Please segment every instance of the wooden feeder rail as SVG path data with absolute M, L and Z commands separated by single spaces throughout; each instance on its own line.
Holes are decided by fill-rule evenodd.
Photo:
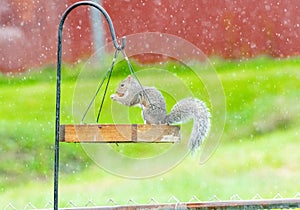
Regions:
M 74 124 L 69 124 L 67 125 L 60 125 L 60 142 L 75 143 L 180 143 L 180 126 L 159 125 L 139 124 Z

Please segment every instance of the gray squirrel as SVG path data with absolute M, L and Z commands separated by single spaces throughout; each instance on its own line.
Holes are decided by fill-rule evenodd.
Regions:
M 111 99 L 127 106 L 141 106 L 142 110 L 142 115 L 145 123 L 150 124 L 168 124 L 168 125 L 180 123 L 184 123 L 188 121 L 193 118 L 194 122 L 193 127 L 188 145 L 189 149 L 192 153 L 201 145 L 204 139 L 207 135 L 210 128 L 210 114 L 209 110 L 203 101 L 201 101 L 195 98 L 186 98 L 181 100 L 174 105 L 170 113 L 167 115 L 166 106 L 166 102 L 161 92 L 154 87 L 146 87 L 141 85 L 133 76 L 130 75 L 120 83 L 117 88 L 116 93 L 111 95 Z

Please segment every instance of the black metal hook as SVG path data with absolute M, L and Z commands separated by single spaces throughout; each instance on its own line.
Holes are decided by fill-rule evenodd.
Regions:
M 62 31 L 63 25 L 68 14 L 75 8 L 82 5 L 88 5 L 94 7 L 100 11 L 104 16 L 108 23 L 112 39 L 114 46 L 117 50 L 122 50 L 125 48 L 126 42 L 126 36 L 122 37 L 121 42 L 121 46 L 118 44 L 114 28 L 112 21 L 109 15 L 103 7 L 102 7 L 98 4 L 94 2 L 88 1 L 81 1 L 76 3 L 75 3 L 68 8 L 67 9 L 63 15 L 59 26 L 59 31 L 63 32 Z
M 63 27 L 65 20 L 70 12 L 75 8 L 82 5 L 88 5 L 94 7 L 100 11 L 104 16 L 107 20 L 112 38 L 113 43 L 116 50 L 120 51 L 124 49 L 126 44 L 126 38 L 122 37 L 121 41 L 121 45 L 118 44 L 115 32 L 112 21 L 105 9 L 98 4 L 90 1 L 81 1 L 72 5 L 66 10 L 62 16 L 59 26 L 58 31 L 58 39 L 57 62 L 57 73 L 56 96 L 56 108 L 55 139 L 55 146 L 54 151 L 55 149 L 54 166 L 54 209 L 57 210 L 58 208 L 58 182 L 59 160 L 59 143 L 60 121 L 60 109 L 61 87 L 61 71 L 62 49 L 62 33 Z

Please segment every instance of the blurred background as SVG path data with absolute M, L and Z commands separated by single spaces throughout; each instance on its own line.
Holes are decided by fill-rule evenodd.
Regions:
M 300 1 L 284 0 L 251 0 L 247 1 L 215 0 L 173 1 L 151 0 L 95 1 L 106 9 L 112 19 L 118 37 L 145 32 L 160 32 L 175 35 L 189 41 L 203 51 L 215 68 L 222 83 L 226 99 L 226 123 L 220 146 L 210 160 L 203 165 L 199 165 L 198 158 L 188 157 L 174 169 L 163 175 L 143 180 L 131 180 L 115 176 L 99 168 L 92 162 L 79 145 L 62 145 L 61 166 L 60 199 L 61 206 L 73 206 L 119 204 L 125 204 L 132 199 L 139 203 L 147 203 L 153 196 L 160 202 L 166 202 L 174 196 L 185 203 L 196 196 L 200 200 L 220 199 L 227 200 L 236 195 L 243 199 L 251 199 L 258 194 L 264 198 L 285 197 L 299 197 L 300 183 L 298 179 L 300 175 L 299 130 L 300 68 L 300 18 L 298 14 Z M 57 35 L 58 25 L 63 12 L 76 1 L 1 0 L 0 9 L 0 136 L 0 208 L 10 207 L 23 208 L 29 203 L 38 208 L 51 207 L 53 190 L 53 160 Z M 63 120 L 70 123 L 72 116 L 72 94 L 76 85 L 76 79 L 86 62 L 100 48 L 111 40 L 107 24 L 99 12 L 89 7 L 81 6 L 72 11 L 65 22 L 63 34 L 63 95 Z M 136 64 L 136 68 L 143 68 L 144 63 L 161 67 L 161 60 L 154 56 L 140 56 Z M 112 82 L 116 84 L 125 76 L 118 74 Z
M 226 58 L 247 58 L 263 54 L 275 57 L 285 57 L 298 55 L 300 48 L 299 40 L 300 18 L 297 14 L 300 2 L 296 1 L 284 1 L 274 0 L 256 1 L 252 0 L 247 2 L 239 1 L 162 1 L 158 0 L 150 1 L 97 1 L 106 9 L 113 21 L 118 38 L 133 33 L 153 31 L 172 34 L 181 37 L 194 44 L 208 56 L 217 55 Z M 1 64 L 0 68 L 2 72 L 10 72 L 23 71 L 29 68 L 56 62 L 56 53 L 57 31 L 60 18 L 66 8 L 76 1 L 53 1 L 49 2 L 39 1 L 2 0 L 0 18 L 1 27 L 0 42 Z M 99 42 L 105 42 L 110 40 L 107 24 L 98 20 L 103 16 L 89 7 L 79 7 L 67 19 L 64 29 L 64 60 L 72 62 L 90 55 Z M 92 30 L 100 26 L 105 30 Z

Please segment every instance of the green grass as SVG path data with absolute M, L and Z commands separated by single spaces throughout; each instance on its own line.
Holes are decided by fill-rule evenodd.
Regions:
M 60 203 L 63 208 L 70 200 L 79 205 L 84 205 L 91 199 L 98 205 L 104 205 L 110 197 L 119 203 L 126 203 L 130 198 L 140 203 L 146 203 L 152 197 L 162 202 L 166 202 L 173 195 L 186 202 L 194 195 L 203 200 L 209 200 L 214 194 L 224 200 L 235 194 L 239 194 L 243 199 L 250 199 L 257 193 L 266 198 L 272 198 L 278 193 L 285 197 L 293 197 L 300 189 L 299 177 L 300 147 L 299 135 L 300 123 L 299 118 L 300 108 L 299 104 L 300 96 L 300 60 L 296 58 L 279 60 L 262 57 L 246 61 L 225 61 L 218 59 L 211 59 L 223 86 L 226 98 L 226 123 L 221 144 L 210 160 L 203 165 L 198 165 L 199 153 L 194 157 L 187 156 L 177 167 L 162 175 L 147 179 L 138 180 L 126 179 L 112 175 L 97 167 L 89 158 L 79 145 L 61 144 L 61 156 Z M 1 154 L 0 161 L 0 208 L 10 203 L 20 209 L 30 202 L 41 209 L 52 199 L 52 181 L 55 104 L 55 68 L 50 66 L 43 69 L 19 75 L 0 77 L 0 136 L 1 140 L 0 147 Z M 65 65 L 63 70 L 62 103 L 62 122 L 72 122 L 72 99 L 77 76 L 83 65 L 69 66 Z M 158 69 L 167 68 L 178 74 L 182 79 L 195 93 L 199 86 L 187 72 L 187 68 L 173 63 L 155 64 Z M 136 156 L 146 149 L 149 156 L 158 151 L 157 146 L 135 146 L 131 147 L 120 145 L 120 147 L 112 146 L 117 150 L 122 150 L 124 154 Z M 123 64 L 119 64 L 111 82 L 110 94 L 119 81 L 125 77 Z M 140 109 L 130 109 L 131 120 L 141 122 Z M 103 112 L 103 121 L 112 121 L 110 113 Z M 93 78 L 87 78 L 86 86 L 93 85 Z M 208 96 L 204 90 L 199 94 L 206 100 Z M 111 106 L 109 98 L 103 110 L 107 109 Z M 148 83 L 159 83 L 154 76 Z M 134 63 L 136 69 L 147 68 Z M 168 82 L 170 90 L 175 85 Z M 170 97 L 169 109 L 173 102 Z
M 104 172 L 98 168 L 92 167 L 80 173 L 76 174 L 63 175 L 60 180 L 60 200 L 61 206 L 66 206 L 70 200 L 79 206 L 83 206 L 90 200 L 94 201 L 97 205 L 106 204 L 111 197 L 117 202 L 123 204 L 127 203 L 130 198 L 140 203 L 147 203 L 152 197 L 161 202 L 166 202 L 173 195 L 182 201 L 188 201 L 195 195 L 202 200 L 208 200 L 214 195 L 221 199 L 228 199 L 237 193 L 242 199 L 250 199 L 258 193 L 265 198 L 273 198 L 279 191 L 283 197 L 293 197 L 299 189 L 299 184 L 298 179 L 299 175 L 298 164 L 300 154 L 296 152 L 289 154 L 300 146 L 298 139 L 297 128 L 286 131 L 278 131 L 260 137 L 254 140 L 246 139 L 233 143 L 223 143 L 212 158 L 204 165 L 198 165 L 198 158 L 187 157 L 180 165 L 164 175 L 144 180 L 133 180 L 120 178 Z M 52 199 L 52 182 L 38 182 L 30 184 L 22 184 L 18 186 L 13 186 L 6 193 L 2 194 L 2 201 L 9 201 L 21 207 L 29 201 L 36 205 L 42 207 Z M 287 139 L 281 144 L 282 139 Z M 26 194 L 30 191 L 30 195 Z

